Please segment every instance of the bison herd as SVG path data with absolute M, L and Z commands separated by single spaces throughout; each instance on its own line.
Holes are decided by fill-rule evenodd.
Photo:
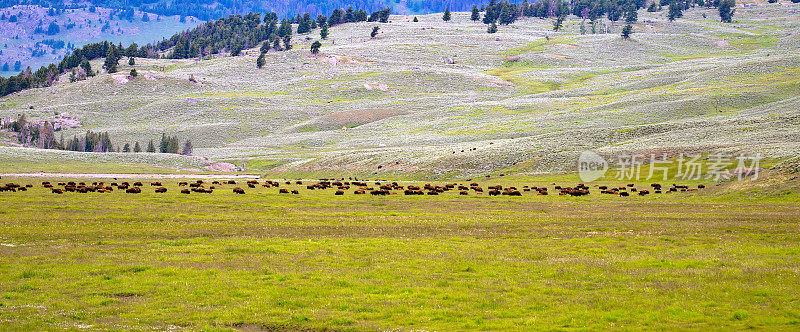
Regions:
M 177 183 L 180 194 L 210 194 L 217 190 L 225 190 L 225 186 L 234 186 L 230 189 L 234 194 L 243 195 L 248 191 L 260 188 L 275 188 L 279 194 L 299 195 L 302 187 L 309 191 L 334 190 L 334 195 L 341 196 L 351 190 L 354 195 L 388 196 L 402 194 L 411 196 L 416 195 L 437 195 L 454 192 L 461 196 L 482 195 L 485 191 L 480 184 L 473 182 L 468 184 L 450 183 L 437 185 L 428 183 L 422 185 L 408 184 L 404 186 L 397 182 L 321 179 L 312 183 L 304 184 L 302 180 L 265 181 L 249 180 L 239 185 L 235 180 L 213 181 L 209 182 L 198 180 L 190 182 L 184 181 Z M 655 182 L 644 188 L 637 188 L 635 184 L 631 183 L 623 186 L 613 187 L 605 185 L 590 187 L 584 184 L 578 184 L 574 186 L 563 186 L 551 184 L 552 192 L 562 195 L 577 197 L 589 195 L 596 189 L 600 194 L 613 195 L 624 197 L 635 195 L 643 196 L 654 194 L 697 191 L 706 187 L 701 184 L 692 189 L 687 185 L 672 184 L 671 186 L 664 186 Z M 55 184 L 45 180 L 40 185 L 54 194 L 75 193 L 110 193 L 118 190 L 130 194 L 141 194 L 146 188 L 142 182 L 112 182 L 108 184 L 104 182 L 59 182 Z M 486 186 L 488 196 L 523 196 L 523 192 L 537 195 L 547 195 L 551 192 L 547 186 L 523 186 L 519 188 L 497 184 Z M 23 185 L 11 183 L 0 186 L 0 192 L 9 192 L 26 191 L 34 186 L 30 184 Z M 163 194 L 169 191 L 161 182 L 156 181 L 149 184 L 155 193 Z M 296 185 L 297 189 L 287 187 Z

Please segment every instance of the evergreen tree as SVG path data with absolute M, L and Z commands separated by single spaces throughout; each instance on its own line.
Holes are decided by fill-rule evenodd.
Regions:
M 553 29 L 554 31 L 558 31 L 562 28 L 564 19 L 565 19 L 565 16 L 558 16 L 554 21 L 553 25 Z
M 323 40 L 327 39 L 327 38 L 329 34 L 328 27 L 327 23 L 323 23 L 322 27 L 320 31 L 320 36 Z
M 94 76 L 95 73 L 94 72 L 91 67 L 91 65 L 87 59 L 85 58 L 83 58 L 81 62 L 80 67 L 83 68 L 83 69 L 88 77 Z
M 135 78 L 138 76 L 138 73 L 134 67 L 132 70 L 131 68 L 130 74 L 129 72 L 130 77 Z
M 156 151 L 153 140 L 149 140 L 148 146 L 146 151 L 150 153 L 155 153 Z
M 149 20 L 150 20 L 148 15 L 146 14 L 148 13 L 144 13 L 142 17 L 142 22 L 149 22 Z
M 316 56 L 319 52 L 321 45 L 322 44 L 318 41 L 315 41 L 311 46 L 311 53 Z
M 480 20 L 480 13 L 478 8 L 477 5 L 473 5 L 471 12 L 471 19 L 472 21 L 476 21 Z
M 123 152 L 127 153 L 131 152 L 130 144 L 129 143 L 125 143 L 123 148 L 122 151 Z
M 111 45 L 108 49 L 104 63 L 104 67 L 108 73 L 113 73 L 117 72 L 118 61 L 118 57 L 115 46 Z
M 130 57 L 128 63 L 128 65 L 133 66 L 135 65 L 135 62 L 134 57 Z
M 375 38 L 378 34 L 378 32 L 380 28 L 378 26 L 374 26 L 376 27 L 373 27 L 371 34 L 370 33 L 371 38 Z
M 735 10 L 735 0 L 721 0 L 719 3 L 718 9 L 721 21 L 727 23 L 731 23 Z
M 282 50 L 281 43 L 281 39 L 276 36 L 275 37 L 273 40 L 273 47 L 276 51 L 280 51 Z
M 491 34 L 496 33 L 497 31 L 497 25 L 495 23 L 491 23 L 487 29 L 487 32 Z
M 310 26 L 310 14 L 306 13 L 305 16 L 306 14 L 308 20 L 306 20 L 306 16 L 302 17 L 298 23 L 297 33 L 300 34 L 304 34 L 309 32 L 311 27 Z
M 266 63 L 265 58 L 265 54 L 263 51 L 257 59 L 256 64 L 258 69 L 261 69 Z M 269 44 L 264 43 L 267 45 Z
M 141 146 L 140 146 L 139 142 L 135 142 L 135 143 L 134 147 L 133 152 L 139 153 L 137 152 L 142 152 Z
M 678 4 L 674 1 L 673 1 L 669 4 L 668 13 L 668 17 L 669 21 L 673 21 L 677 18 L 683 17 L 682 16 L 682 9 L 681 9 L 679 4 Z
M 242 48 L 241 45 L 237 44 L 235 45 L 234 45 L 231 51 L 231 56 L 235 57 L 241 55 Z
M 159 147 L 159 152 L 162 153 L 166 153 L 170 150 L 168 150 L 169 146 L 169 140 L 166 134 L 162 133 L 162 135 Z
M 622 35 L 623 39 L 628 39 L 633 32 L 633 27 L 629 24 L 622 29 L 621 37 Z
M 631 3 L 628 8 L 628 9 L 625 13 L 625 19 L 626 23 L 630 25 L 630 24 L 635 23 L 638 19 L 638 14 L 637 9 L 635 4 Z
M 498 19 L 501 25 L 505 25 L 512 24 L 516 19 L 516 10 L 513 5 L 508 2 L 502 2 L 501 7 Z
M 445 11 L 442 19 L 446 22 L 451 20 L 451 13 L 448 6 Z
M 413 22 L 419 22 L 418 18 L 416 16 L 413 18 Z
M 287 35 L 283 37 L 283 45 L 285 50 L 287 50 L 287 51 L 292 49 L 291 40 L 291 35 Z
M 278 27 L 277 36 L 282 37 L 293 34 L 292 33 L 292 29 L 291 25 L 288 20 L 284 19 L 283 19 L 279 28 Z
M 193 151 L 193 146 L 190 140 L 187 139 L 184 143 L 181 152 L 182 155 L 192 155 Z

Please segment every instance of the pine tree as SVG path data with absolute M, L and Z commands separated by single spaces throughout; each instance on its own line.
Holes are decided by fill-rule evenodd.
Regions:
M 190 140 L 187 139 L 184 143 L 181 152 L 182 155 L 192 155 L 193 151 L 193 146 Z
M 668 13 L 668 17 L 669 21 L 673 21 L 677 18 L 683 17 L 682 16 L 682 9 L 681 9 L 679 4 L 678 4 L 674 1 L 672 1 L 669 5 Z
M 308 20 L 304 17 L 301 18 L 298 23 L 297 32 L 299 34 L 304 34 L 309 32 L 310 30 L 310 16 L 308 13 L 304 14 L 308 16 Z
M 638 14 L 637 9 L 635 4 L 631 3 L 628 8 L 628 9 L 625 13 L 625 19 L 626 23 L 630 25 L 630 24 L 635 23 L 638 19 Z
M 129 153 L 131 151 L 130 146 L 130 144 L 129 143 L 125 143 L 123 148 L 122 151 L 122 152 Z
M 165 134 L 163 132 L 162 135 L 159 147 L 159 152 L 162 153 L 166 153 L 168 152 L 168 148 L 169 140 Z
M 559 31 L 563 25 L 563 22 L 565 18 L 563 15 L 559 15 L 554 21 L 553 31 Z
M 327 23 L 324 23 L 320 31 L 320 35 L 321 39 L 326 40 L 329 34 L 328 27 Z
M 511 24 L 515 21 L 516 17 L 516 12 L 512 5 L 507 2 L 502 2 L 500 13 L 498 18 L 500 25 L 506 25 Z
M 139 142 L 135 142 L 135 143 L 134 147 L 133 152 L 139 153 L 137 152 L 142 152 L 141 146 L 140 146 Z
M 478 8 L 477 5 L 473 5 L 471 12 L 471 19 L 472 21 L 476 21 L 480 20 L 480 13 Z
M 134 57 L 130 57 L 128 63 L 129 66 L 134 66 L 135 64 L 135 62 Z
M 718 9 L 721 21 L 727 23 L 731 23 L 735 10 L 735 0 L 721 0 L 719 4 Z
M 292 49 L 291 40 L 291 35 L 287 35 L 283 37 L 283 45 L 285 50 L 287 50 L 287 51 Z
M 129 72 L 130 77 L 135 78 L 138 76 L 138 73 L 134 67 L 132 70 L 131 68 L 130 74 Z
M 150 153 L 155 153 L 156 151 L 153 140 L 149 140 L 148 146 L 146 151 Z
M 374 26 L 376 27 L 373 27 L 371 34 L 370 33 L 371 38 L 375 38 L 378 34 L 378 32 L 380 28 L 378 26 Z
M 265 58 L 265 54 L 263 51 L 257 59 L 256 64 L 258 69 L 261 69 L 266 63 Z
M 621 37 L 622 35 L 623 39 L 628 39 L 633 32 L 633 27 L 629 24 L 622 29 Z
M 443 15 L 443 21 L 445 21 L 446 22 L 451 20 L 451 13 L 448 6 L 445 11 Z
M 316 42 L 312 43 L 311 48 L 310 50 L 312 54 L 316 56 L 319 52 L 321 45 L 322 44 L 318 41 L 314 41 Z
M 90 77 L 95 75 L 94 71 L 92 70 L 91 65 L 87 59 L 83 57 L 80 67 L 83 68 L 86 74 L 86 76 Z
M 487 29 L 487 32 L 491 34 L 496 33 L 497 31 L 497 25 L 495 23 L 491 23 Z
M 115 46 L 111 45 L 108 49 L 106 55 L 105 61 L 104 63 L 104 67 L 108 73 L 113 73 L 117 72 L 118 61 L 118 57 Z
M 419 22 L 418 18 L 416 16 L 413 18 L 413 22 Z

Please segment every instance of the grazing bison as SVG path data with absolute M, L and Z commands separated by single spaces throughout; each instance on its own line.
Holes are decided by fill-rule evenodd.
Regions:
M 619 196 L 624 197 L 628 197 L 629 195 L 629 193 L 624 191 L 622 192 L 621 193 L 620 191 Z
M 178 185 L 181 186 L 186 186 L 189 184 L 186 182 L 179 182 Z
M 335 193 L 335 195 L 344 195 L 345 192 L 342 190 L 337 190 Z
M 488 192 L 490 196 L 497 196 L 501 194 L 502 193 L 498 190 L 494 189 L 495 190 L 491 190 Z
M 284 188 L 280 189 L 279 188 L 279 193 L 283 193 L 288 194 L 289 192 L 289 190 L 287 189 L 282 189 Z
M 156 188 L 155 191 L 157 193 L 165 193 L 167 192 L 167 188 L 163 187 L 158 187 L 160 188 Z
M 460 190 L 459 195 L 466 196 L 464 195 L 469 195 L 469 192 L 467 191 L 461 191 Z
M 242 188 L 236 187 L 234 189 L 233 187 L 233 192 L 237 194 L 245 194 L 245 192 Z
M 291 193 L 296 195 L 300 193 L 299 192 L 298 190 L 291 190 Z
M 63 190 L 61 189 L 55 188 L 51 188 L 52 193 L 55 194 L 63 194 Z
M 150 185 L 152 186 L 159 187 L 163 187 L 162 183 L 160 182 L 151 182 Z
M 179 192 L 182 194 L 189 194 L 192 192 L 188 189 L 183 189 Z
M 136 194 L 141 193 L 141 189 L 138 187 L 134 187 L 126 189 L 126 193 L 131 193 Z

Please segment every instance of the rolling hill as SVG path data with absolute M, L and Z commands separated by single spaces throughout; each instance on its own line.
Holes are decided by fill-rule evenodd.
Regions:
M 452 22 L 442 22 L 440 14 L 418 16 L 419 22 L 412 22 L 413 16 L 393 15 L 389 23 L 360 23 L 335 26 L 316 57 L 309 52 L 310 43 L 319 40 L 318 30 L 297 37 L 292 51 L 267 53 L 265 68 L 256 69 L 257 49 L 246 50 L 243 56 L 200 60 L 137 59 L 138 79 L 125 77 L 131 67 L 121 63 L 119 74 L 102 74 L 89 80 L 20 92 L 0 100 L 0 117 L 11 118 L 23 113 L 36 120 L 63 114 L 79 117 L 83 126 L 63 132 L 68 137 L 91 131 L 109 131 L 115 144 L 156 139 L 164 132 L 193 140 L 197 155 L 238 164 L 245 160 L 248 171 L 275 174 L 371 174 L 445 177 L 503 173 L 529 174 L 572 170 L 579 152 L 590 149 L 611 157 L 625 153 L 748 152 L 779 160 L 800 153 L 800 123 L 797 112 L 800 103 L 799 4 L 780 3 L 737 8 L 734 23 L 719 23 L 715 9 L 691 9 L 673 23 L 666 19 L 666 12 L 641 12 L 630 40 L 619 37 L 623 24 L 606 21 L 592 33 L 581 34 L 581 19 L 567 19 L 561 31 L 554 33 L 552 20 L 525 18 L 488 35 L 485 25 L 469 20 L 469 13 L 454 13 Z M 39 152 L 32 149 L 0 147 L 0 161 L 15 160 L 19 166 Z M 113 154 L 91 157 L 98 160 L 131 158 L 148 165 L 148 154 Z M 64 160 L 81 159 L 82 153 L 63 153 Z M 368 37 L 373 25 L 381 27 L 377 38 Z M 195 169 L 197 160 L 187 156 L 185 163 Z M 101 69 L 102 59 L 91 64 Z

